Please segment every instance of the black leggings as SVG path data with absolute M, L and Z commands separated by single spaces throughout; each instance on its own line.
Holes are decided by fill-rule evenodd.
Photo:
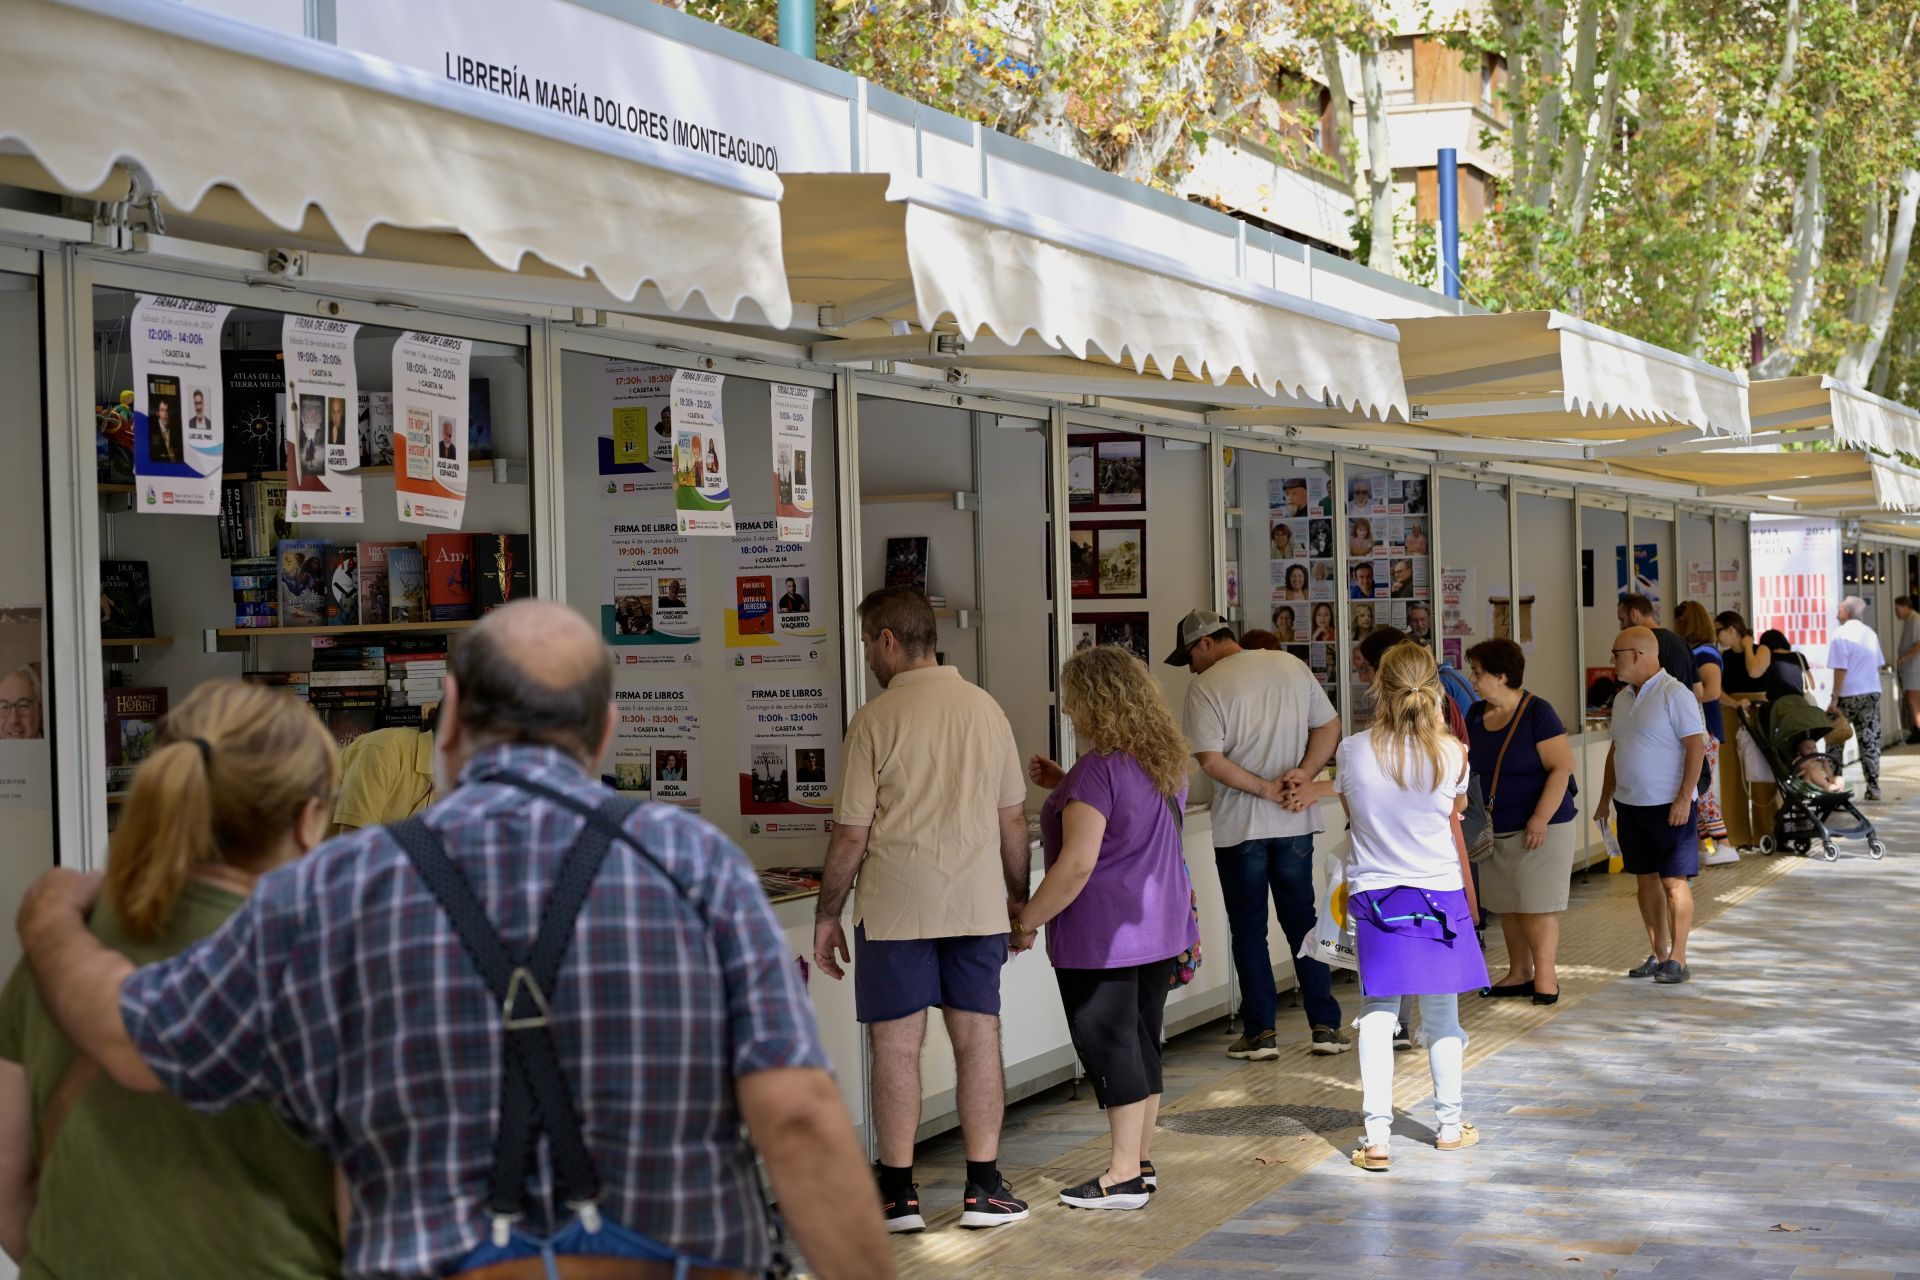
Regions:
M 1132 1105 L 1162 1092 L 1161 1040 L 1165 1005 L 1176 968 L 1175 957 L 1142 965 L 1113 969 L 1059 969 L 1055 971 L 1075 1049 L 1102 1108 Z

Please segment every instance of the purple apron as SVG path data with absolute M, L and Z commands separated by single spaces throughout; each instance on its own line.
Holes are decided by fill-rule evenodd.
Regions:
M 1360 982 L 1365 997 L 1461 993 L 1486 987 L 1490 981 L 1463 890 L 1442 891 L 1396 886 L 1352 894 L 1347 907 L 1355 925 Z

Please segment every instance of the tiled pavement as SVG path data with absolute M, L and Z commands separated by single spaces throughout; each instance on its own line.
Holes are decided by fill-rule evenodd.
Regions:
M 895 1242 L 902 1275 L 1219 1277 L 1265 1273 L 1490 1275 L 1683 1273 L 1706 1276 L 1920 1275 L 1920 1012 L 1912 976 L 1920 964 L 1920 807 L 1875 811 L 1893 854 L 1876 865 L 1845 843 L 1839 864 L 1757 858 L 1709 872 L 1697 887 L 1704 922 L 1694 947 L 1697 982 L 1669 989 L 1616 978 L 1635 959 L 1630 883 L 1600 874 L 1577 890 L 1567 922 L 1562 1003 L 1555 1010 L 1468 1001 L 1467 1112 L 1487 1136 L 1482 1146 L 1445 1157 L 1431 1148 L 1424 1057 L 1400 1054 L 1398 1125 L 1393 1173 L 1369 1176 L 1343 1162 L 1357 1129 L 1279 1119 L 1262 1132 L 1213 1137 L 1174 1130 L 1180 1119 L 1238 1106 L 1328 1107 L 1357 1124 L 1357 1069 L 1351 1056 L 1320 1060 L 1290 1051 L 1279 1064 L 1236 1065 L 1223 1057 L 1219 1026 L 1192 1031 L 1169 1046 L 1168 1112 L 1155 1146 L 1166 1188 L 1146 1214 L 1078 1214 L 1051 1203 L 1056 1188 L 1099 1167 L 1105 1126 L 1085 1093 L 1072 1103 L 1064 1086 L 1012 1109 L 1001 1162 L 1035 1206 L 1034 1222 L 985 1235 L 953 1232 L 943 1213 L 927 1235 Z M 957 1197 L 957 1135 L 923 1144 L 918 1165 L 930 1216 Z M 1888 759 L 1891 794 L 1920 791 L 1920 756 Z

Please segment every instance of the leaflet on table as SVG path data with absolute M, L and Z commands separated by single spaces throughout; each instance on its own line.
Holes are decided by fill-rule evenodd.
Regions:
M 134 429 L 133 469 L 139 510 L 165 514 L 218 515 L 224 456 L 224 413 L 220 339 L 229 306 L 176 297 L 139 295 L 130 318 Z
M 747 835 L 778 837 L 817 836 L 829 832 L 839 760 L 839 741 L 834 689 L 822 684 L 752 683 L 742 689 L 739 704 L 742 765 L 740 776 L 740 810 Z
M 362 489 L 355 339 L 360 325 L 320 317 L 288 315 L 283 320 L 282 340 L 289 427 L 283 445 L 288 476 L 286 518 L 291 521 L 364 522 Z
M 396 506 L 402 521 L 458 529 L 462 524 L 468 479 L 469 385 L 470 341 L 410 330 L 395 342 L 392 355 L 394 410 Z
M 807 387 L 773 383 L 770 389 L 771 407 L 772 455 L 774 459 L 775 505 L 779 539 L 789 542 L 808 542 L 811 538 L 814 507 L 811 479 L 814 460 L 812 446 L 813 390 Z
M 613 752 L 614 784 L 621 792 L 698 811 L 701 800 L 694 770 L 697 762 L 699 729 L 695 693 L 684 687 L 621 687 L 615 688 L 614 699 L 618 719 Z
M 616 667 L 671 665 L 685 667 L 697 665 L 700 634 L 695 607 L 691 549 L 672 521 L 634 522 L 608 522 L 604 542 L 604 578 L 601 612 L 603 637 L 616 651 L 612 659 Z
M 673 450 L 671 400 L 674 369 L 634 361 L 607 359 L 602 362 L 599 378 L 598 474 L 604 477 L 620 477 L 606 486 L 609 494 L 661 491 L 671 487 Z
M 750 651 L 733 655 L 735 666 L 802 664 L 816 664 L 830 655 L 825 645 L 828 634 L 826 613 L 815 610 L 814 589 L 825 581 L 817 575 L 813 544 L 775 540 L 776 521 L 764 518 L 740 523 L 731 547 L 731 575 L 734 599 L 725 610 L 725 641 L 727 648 Z
M 674 479 L 677 525 L 681 533 L 700 536 L 732 536 L 734 529 L 731 492 L 728 485 L 722 402 L 725 378 L 717 374 L 683 369 L 675 371 L 672 383 L 672 423 L 674 443 Z

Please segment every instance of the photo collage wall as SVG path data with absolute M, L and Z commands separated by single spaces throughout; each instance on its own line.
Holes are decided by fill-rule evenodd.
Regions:
M 1090 433 L 1069 438 L 1067 474 L 1071 520 L 1069 533 L 1074 651 L 1103 643 L 1125 647 L 1150 666 L 1153 662 L 1144 602 L 1147 594 L 1145 513 L 1147 474 L 1145 440 L 1137 437 Z
M 1344 590 L 1348 601 L 1351 641 L 1356 646 L 1377 627 L 1394 626 L 1419 643 L 1431 646 L 1435 635 L 1434 585 L 1430 554 L 1431 539 L 1429 477 L 1423 474 L 1352 470 L 1347 473 L 1342 535 L 1347 539 L 1348 571 Z M 1363 705 L 1355 705 L 1355 725 L 1365 719 Z
M 1267 553 L 1270 594 L 1265 619 L 1250 610 L 1248 626 L 1266 625 L 1288 651 L 1307 663 L 1331 699 L 1336 697 L 1337 608 L 1343 592 L 1336 576 L 1336 520 L 1329 468 L 1323 464 L 1301 463 L 1290 473 L 1267 480 Z

